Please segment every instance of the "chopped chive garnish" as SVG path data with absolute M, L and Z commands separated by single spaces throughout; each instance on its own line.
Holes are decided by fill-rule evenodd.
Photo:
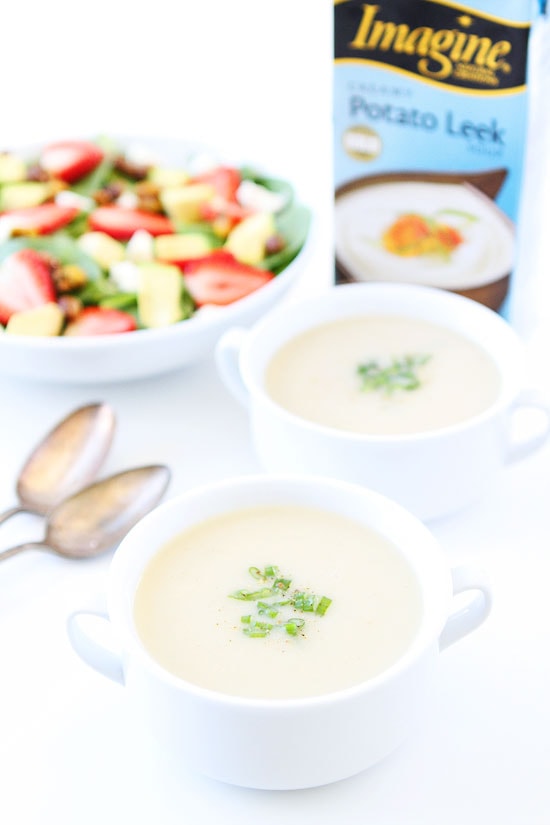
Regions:
M 269 604 L 262 601 L 257 601 L 257 607 L 259 615 L 265 615 L 271 618 L 275 618 L 279 612 L 273 604 Z
M 274 582 L 273 587 L 281 591 L 287 591 L 290 586 L 292 580 L 284 578 L 277 578 Z
M 279 568 L 273 564 L 265 567 L 263 572 L 257 567 L 249 567 L 249 573 L 254 579 L 263 581 L 266 586 L 254 591 L 241 589 L 230 594 L 230 598 L 250 602 L 256 602 L 257 615 L 249 614 L 241 616 L 242 632 L 247 636 L 253 638 L 264 638 L 274 630 L 284 631 L 291 636 L 296 636 L 305 625 L 305 619 L 294 615 L 289 611 L 299 611 L 303 613 L 313 613 L 323 617 L 333 601 L 329 598 L 305 591 L 289 591 L 292 579 L 279 576 Z M 265 617 L 276 621 L 272 622 L 260 621 L 257 617 Z M 277 600 L 275 599 L 284 593 L 284 598 Z M 290 609 L 286 611 L 281 609 L 286 607 Z
M 267 637 L 271 629 L 272 628 L 266 629 L 261 629 L 253 626 L 243 628 L 243 633 L 247 636 L 251 638 L 263 638 Z
M 409 391 L 417 389 L 421 384 L 417 372 L 418 368 L 426 364 L 431 359 L 430 355 L 422 354 L 420 355 L 408 355 L 401 358 L 394 358 L 389 366 L 383 367 L 377 360 L 371 360 L 357 367 L 357 373 L 361 380 L 361 390 L 366 391 L 374 391 L 379 390 L 388 395 L 399 389 Z
M 248 636 L 255 638 L 261 638 L 266 636 L 270 633 L 273 628 L 272 624 L 263 622 L 251 621 L 249 625 L 243 628 L 243 633 Z
M 330 606 L 332 602 L 330 598 L 323 596 L 320 600 L 316 608 L 315 612 L 320 616 L 324 616 L 327 610 Z
M 294 618 L 286 622 L 285 629 L 288 634 L 293 636 L 297 635 L 298 630 L 303 628 L 305 624 L 305 620 L 300 618 Z
M 304 612 L 313 612 L 315 609 L 315 605 L 316 597 L 302 592 L 297 592 L 294 596 L 293 602 L 295 609 L 300 610 Z
M 444 208 L 437 210 L 436 215 L 452 215 L 463 218 L 469 222 L 476 222 L 479 220 L 478 216 L 463 210 L 459 210 L 450 208 Z
M 236 591 L 232 594 L 230 594 L 230 597 L 235 599 L 247 601 L 254 601 L 265 598 L 273 594 L 271 588 L 264 588 L 257 591 L 250 591 L 242 590 Z

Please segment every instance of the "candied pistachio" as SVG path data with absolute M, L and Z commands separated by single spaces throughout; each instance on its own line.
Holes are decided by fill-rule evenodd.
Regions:
M 75 296 L 67 294 L 64 294 L 59 296 L 57 303 L 62 310 L 67 321 L 71 321 L 75 319 L 83 308 L 83 304 L 81 300 Z
M 57 269 L 60 265 L 58 259 L 48 252 L 42 249 L 39 253 L 40 256 L 43 261 L 48 267 L 52 276 L 55 269 Z
M 11 234 L 12 237 L 38 237 L 40 233 L 39 232 L 36 227 L 16 227 L 12 229 Z
M 161 191 L 161 187 L 153 181 L 145 180 L 136 183 L 134 190 L 138 197 L 154 196 L 158 197 Z
M 50 199 L 53 198 L 60 192 L 68 189 L 69 187 L 67 183 L 58 179 L 51 179 L 49 182 Z
M 68 264 L 55 268 L 52 275 L 56 289 L 60 293 L 67 293 L 81 288 L 86 285 L 88 278 L 86 272 L 79 266 L 72 264 Z
M 39 182 L 46 182 L 50 180 L 50 176 L 48 172 L 41 167 L 38 163 L 29 166 L 27 170 L 26 177 L 26 181 Z
M 280 252 L 285 248 L 286 244 L 284 237 L 279 234 L 276 234 L 271 236 L 266 240 L 265 245 L 265 251 L 266 255 L 271 255 Z
M 106 185 L 100 189 L 97 190 L 92 193 L 92 197 L 97 204 L 97 205 L 102 206 L 113 203 L 123 192 L 123 186 L 117 183 L 112 183 Z
M 158 197 L 152 194 L 138 196 L 137 207 L 139 210 L 148 212 L 159 213 L 163 211 L 162 205 Z
M 143 180 L 147 177 L 150 167 L 150 166 L 133 162 L 129 160 L 124 156 L 121 155 L 116 158 L 114 164 L 115 170 L 127 177 L 137 181 Z
M 137 197 L 137 208 L 143 211 L 149 212 L 160 213 L 163 209 L 160 199 L 160 195 L 161 189 L 159 185 L 152 181 L 145 180 L 138 182 L 135 186 L 134 191 Z

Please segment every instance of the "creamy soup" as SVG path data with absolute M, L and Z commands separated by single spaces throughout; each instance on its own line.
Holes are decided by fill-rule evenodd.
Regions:
M 414 573 L 398 549 L 371 529 L 337 514 L 304 506 L 260 506 L 219 516 L 187 529 L 161 548 L 145 568 L 135 596 L 134 614 L 137 631 L 147 651 L 168 671 L 199 686 L 237 696 L 263 698 L 294 698 L 330 693 L 370 679 L 394 664 L 410 645 L 418 629 L 422 613 L 421 590 Z
M 376 184 L 353 189 L 337 198 L 335 215 L 336 253 L 338 259 L 355 279 L 417 283 L 451 289 L 466 289 L 491 283 L 507 275 L 512 270 L 514 251 L 514 234 L 510 221 L 489 199 L 473 187 L 463 184 L 452 184 L 402 181 Z
M 323 324 L 295 337 L 280 348 L 268 364 L 265 374 L 265 388 L 274 401 L 295 415 L 329 427 L 364 434 L 409 434 L 438 429 L 467 419 L 487 409 L 497 398 L 500 388 L 500 374 L 492 358 L 478 346 L 466 338 L 439 325 L 399 316 L 357 316 Z

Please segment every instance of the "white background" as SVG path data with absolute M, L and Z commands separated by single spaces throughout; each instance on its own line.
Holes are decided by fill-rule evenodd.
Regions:
M 427 724 L 399 752 L 366 774 L 324 789 L 280 794 L 243 791 L 191 776 L 163 775 L 136 746 L 134 721 L 128 717 L 123 692 L 84 666 L 70 650 L 64 631 L 65 615 L 104 588 L 109 558 L 80 566 L 32 553 L 5 562 L 0 569 L 0 822 L 12 825 L 77 825 L 251 823 L 372 823 L 378 825 L 546 825 L 550 820 L 550 576 L 547 503 L 550 484 L 550 449 L 506 472 L 484 501 L 466 513 L 433 526 L 452 564 L 473 559 L 487 567 L 495 592 L 495 611 L 485 627 L 442 657 L 439 695 Z M 287 173 L 315 206 L 322 232 L 305 280 L 311 290 L 330 279 L 331 113 L 331 5 L 325 0 L 246 0 L 174 3 L 162 0 L 143 6 L 120 2 L 72 3 L 53 1 L 3 5 L 0 57 L 2 116 L 0 145 L 82 134 L 111 133 L 193 138 L 221 148 L 227 153 Z M 210 361 L 178 374 L 121 387 L 57 388 L 3 381 L 0 387 L 0 505 L 13 504 L 15 475 L 35 440 L 74 406 L 100 397 L 114 404 L 120 429 L 105 473 L 140 463 L 166 461 L 174 468 L 171 495 L 204 481 L 258 470 L 248 439 L 246 416 L 221 387 Z M 548 186 L 538 167 L 530 174 L 530 192 L 537 205 L 537 238 L 548 235 Z M 40 524 L 27 518 L 2 526 L 2 547 L 41 532 Z M 528 267 L 532 294 L 536 296 L 545 264 L 537 244 L 537 268 Z M 533 322 L 548 317 L 548 302 L 541 301 L 521 315 Z M 540 348 L 535 354 L 546 367 L 547 352 Z M 544 323 L 528 331 L 544 337 Z
M 3 113 L 0 140 L 7 147 L 19 141 L 32 142 L 50 135 L 113 133 L 195 138 L 236 155 L 265 163 L 284 161 L 291 172 L 315 173 L 326 182 L 330 177 L 331 69 L 331 4 L 326 0 L 278 0 L 274 2 L 211 0 L 198 3 L 158 0 L 142 5 L 114 0 L 97 0 L 92 4 L 27 1 L 4 7 L 0 56 Z

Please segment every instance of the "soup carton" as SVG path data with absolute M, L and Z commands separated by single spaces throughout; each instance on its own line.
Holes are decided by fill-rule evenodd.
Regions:
M 335 255 L 337 281 L 396 281 L 445 288 L 479 301 L 493 309 L 505 312 L 517 253 L 517 227 L 527 138 L 530 40 L 536 15 L 545 13 L 543 0 L 477 0 L 476 4 L 431 0 L 378 0 L 334 0 Z

